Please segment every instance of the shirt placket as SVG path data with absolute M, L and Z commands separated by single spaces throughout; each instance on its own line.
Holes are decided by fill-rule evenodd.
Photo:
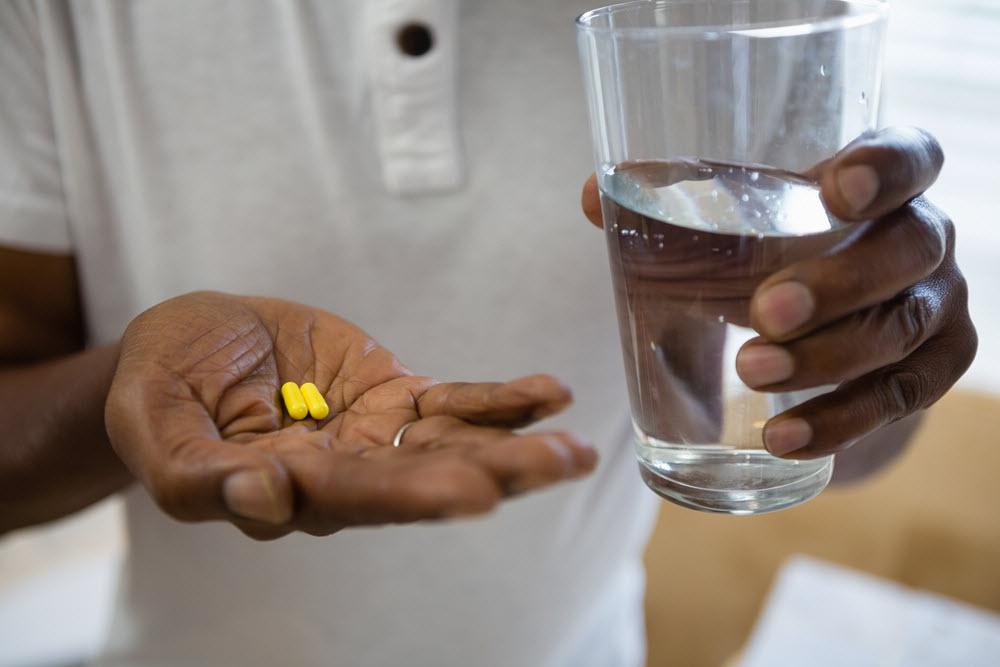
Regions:
M 402 195 L 438 192 L 456 189 L 462 183 L 462 162 L 456 102 L 456 83 L 458 0 L 365 0 L 365 16 L 369 90 L 376 151 L 384 184 L 389 193 Z

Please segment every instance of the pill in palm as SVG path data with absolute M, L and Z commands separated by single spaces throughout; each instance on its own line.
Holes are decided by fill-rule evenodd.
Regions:
M 309 412 L 304 396 L 298 385 L 294 382 L 289 381 L 283 384 L 280 391 L 288 414 L 295 420 L 305 419 Z
M 308 408 L 309 413 L 312 418 L 318 421 L 326 418 L 330 412 L 329 407 L 322 394 L 318 389 L 315 384 L 308 382 L 301 385 L 301 393 Z

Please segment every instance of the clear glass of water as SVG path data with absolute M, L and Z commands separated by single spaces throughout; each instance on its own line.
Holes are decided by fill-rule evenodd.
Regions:
M 770 418 L 830 388 L 784 393 L 755 392 L 741 382 L 734 368 L 739 347 L 757 335 L 749 326 L 749 302 L 760 281 L 788 264 L 824 253 L 850 233 L 850 227 L 827 214 L 809 170 L 876 124 L 887 5 L 876 0 L 639 0 L 589 11 L 577 19 L 577 33 L 592 127 L 593 143 L 641 474 L 652 490 L 679 504 L 715 513 L 754 514 L 790 507 L 816 496 L 830 480 L 834 457 L 799 460 L 774 458 L 763 448 L 762 429 Z

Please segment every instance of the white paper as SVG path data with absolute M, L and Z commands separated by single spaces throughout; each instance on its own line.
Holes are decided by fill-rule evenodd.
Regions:
M 795 556 L 784 565 L 738 665 L 745 667 L 1000 667 L 1000 616 L 932 593 L 910 589 L 895 583 L 805 556 Z

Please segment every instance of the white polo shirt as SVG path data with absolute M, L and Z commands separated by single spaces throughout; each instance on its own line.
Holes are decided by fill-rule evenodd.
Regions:
M 4 2 L 0 11 L 0 244 L 77 256 L 91 342 L 114 341 L 135 314 L 173 295 L 199 289 L 279 296 L 326 308 L 360 324 L 416 371 L 447 379 L 507 379 L 531 372 L 552 372 L 572 385 L 577 403 L 548 425 L 569 428 L 599 446 L 603 461 L 592 478 L 511 502 L 484 520 L 345 531 L 324 539 L 298 535 L 258 544 L 224 524 L 181 525 L 160 513 L 140 487 L 125 493 L 130 544 L 111 635 L 98 665 L 634 666 L 643 663 L 641 552 L 654 515 L 655 498 L 639 481 L 628 440 L 628 412 L 603 241 L 579 213 L 578 190 L 592 167 L 572 21 L 589 1 L 391 0 L 292 2 L 238 0 L 138 2 Z M 408 24 L 417 23 L 415 50 L 430 46 L 422 56 L 405 55 L 395 36 Z

